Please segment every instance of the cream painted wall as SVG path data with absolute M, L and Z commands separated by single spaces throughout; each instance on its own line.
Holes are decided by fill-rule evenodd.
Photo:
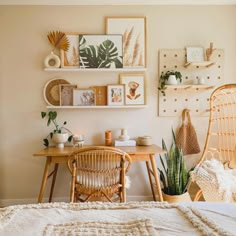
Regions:
M 60 76 L 82 87 L 93 85 L 118 83 L 118 73 L 111 72 L 103 73 L 68 72 L 64 73 L 51 73 L 43 71 L 43 60 L 51 49 L 46 36 L 49 31 L 56 30 L 97 34 L 105 34 L 104 16 L 147 16 L 147 101 L 148 107 L 143 109 L 87 110 L 58 110 L 60 121 L 68 120 L 68 127 L 75 133 L 85 133 L 87 144 L 104 142 L 104 133 L 105 129 L 111 129 L 114 137 L 119 135 L 120 128 L 126 127 L 132 138 L 142 135 L 152 135 L 154 143 L 160 145 L 163 137 L 169 144 L 171 126 L 175 127 L 179 125 L 180 119 L 176 117 L 163 118 L 157 116 L 158 100 L 157 96 L 158 52 L 159 48 L 183 48 L 187 45 L 202 45 L 206 48 L 212 40 L 216 47 L 225 49 L 225 83 L 235 83 L 236 40 L 236 6 L 112 6 L 0 6 L 0 27 L 1 31 L 0 44 L 0 106 L 1 110 L 0 121 L 1 138 L 0 145 L 0 205 L 25 202 L 36 202 L 44 167 L 45 159 L 33 157 L 32 154 L 42 148 L 42 140 L 48 133 L 50 129 L 46 127 L 46 123 L 40 117 L 40 112 L 46 110 L 42 92 L 44 84 L 50 79 L 56 76 Z M 151 194 L 144 165 L 135 163 L 130 172 L 132 184 L 128 192 L 128 199 L 150 199 Z M 61 166 L 59 171 L 58 182 L 56 183 L 55 198 L 66 200 L 68 195 L 70 178 L 65 166 Z M 207 123 L 207 117 L 192 117 L 202 148 L 205 139 Z M 196 162 L 200 155 L 196 155 L 188 158 L 189 163 Z M 48 188 L 45 195 L 48 196 Z

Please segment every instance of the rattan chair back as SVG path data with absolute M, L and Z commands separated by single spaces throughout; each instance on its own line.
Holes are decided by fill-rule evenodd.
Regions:
M 68 162 L 68 166 L 70 171 L 72 175 L 71 188 L 71 202 L 82 201 L 108 201 L 113 202 L 118 200 L 121 202 L 126 202 L 125 175 L 130 167 L 131 163 L 131 159 L 129 155 L 121 150 L 111 147 L 95 146 L 91 146 L 93 147 L 82 148 L 75 152 L 71 157 Z

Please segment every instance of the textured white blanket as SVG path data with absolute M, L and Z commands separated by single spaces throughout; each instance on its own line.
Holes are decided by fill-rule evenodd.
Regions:
M 78 203 L 74 204 L 64 203 L 51 203 L 12 206 L 0 209 L 0 235 L 6 236 L 37 235 L 43 235 L 47 236 L 56 235 L 120 235 L 134 235 L 148 235 L 236 235 L 235 231 L 236 219 L 236 206 L 232 204 L 195 203 L 178 205 L 155 202 L 146 202 L 112 203 L 91 202 L 93 203 Z

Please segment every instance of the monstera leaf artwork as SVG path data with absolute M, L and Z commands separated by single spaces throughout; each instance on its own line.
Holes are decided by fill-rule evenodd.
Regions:
M 121 68 L 123 67 L 122 42 L 122 35 L 79 35 L 79 42 L 80 68 Z

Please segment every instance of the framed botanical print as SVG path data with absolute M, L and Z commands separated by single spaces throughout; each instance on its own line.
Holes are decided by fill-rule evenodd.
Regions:
M 67 51 L 61 50 L 60 49 L 61 67 L 67 67 L 74 68 L 72 67 L 78 68 L 79 66 L 79 34 L 77 33 L 66 33 L 66 36 L 69 42 L 69 47 Z
M 107 88 L 107 97 L 108 105 L 114 106 L 117 105 L 124 105 L 124 85 L 116 84 L 114 85 L 108 85 Z
M 77 85 L 67 84 L 60 84 L 59 87 L 60 102 L 60 106 L 73 106 L 73 89 L 76 89 L 77 87 Z
M 112 68 L 123 68 L 123 58 L 122 39 L 122 35 L 84 35 L 80 34 L 79 37 L 79 56 L 80 54 L 79 60 L 80 68 L 86 69 L 89 68 L 103 68 L 107 69 Z
M 87 88 L 89 89 L 74 89 L 73 92 L 73 105 L 76 106 L 95 106 L 96 103 L 95 98 L 95 90 L 91 88 Z
M 106 34 L 122 34 L 123 38 L 123 68 L 135 67 L 142 68 L 146 67 L 146 17 L 117 17 L 106 17 Z
M 145 103 L 145 75 L 143 74 L 120 74 L 120 83 L 125 85 L 125 104 L 128 105 L 144 105 Z
M 92 86 L 91 88 L 95 89 L 96 93 L 95 92 L 96 96 L 95 94 L 96 100 L 96 106 L 103 106 L 107 105 L 107 86 Z

